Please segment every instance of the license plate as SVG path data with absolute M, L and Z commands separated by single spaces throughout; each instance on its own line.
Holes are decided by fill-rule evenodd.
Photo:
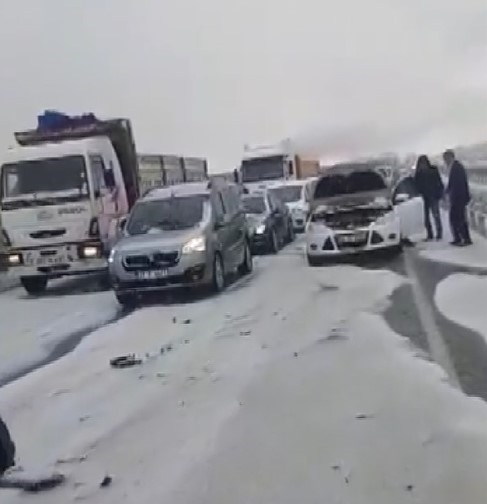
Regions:
M 50 266 L 64 264 L 68 263 L 67 257 L 63 254 L 55 254 L 46 256 L 27 254 L 25 258 L 25 264 L 29 266 Z
M 362 234 L 355 234 L 351 235 L 340 235 L 339 239 L 340 243 L 347 244 L 353 244 L 361 242 L 365 240 L 366 236 Z
M 167 277 L 168 273 L 167 269 L 163 269 L 159 270 L 138 271 L 137 274 L 138 279 L 143 280 L 154 280 L 161 279 Z

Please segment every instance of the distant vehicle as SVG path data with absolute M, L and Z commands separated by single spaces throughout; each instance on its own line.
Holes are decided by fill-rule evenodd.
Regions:
M 144 195 L 147 191 L 157 187 L 167 186 L 187 182 L 194 182 L 203 181 L 208 179 L 208 168 L 207 161 L 201 158 L 185 157 L 170 155 L 148 154 L 139 154 L 138 158 L 140 182 L 140 193 Z
M 362 163 L 329 168 L 324 176 L 320 177 L 316 184 L 311 205 L 311 216 L 306 228 L 306 244 L 308 263 L 313 266 L 318 264 L 324 259 L 339 255 L 386 249 L 396 252 L 401 251 L 401 237 L 399 216 L 391 200 L 391 191 L 383 177 L 376 169 L 374 164 Z
M 286 204 L 290 211 L 295 232 L 304 232 L 309 213 L 309 205 L 317 178 L 310 178 L 305 180 L 293 181 L 287 181 L 280 183 L 276 183 L 269 187 L 269 191 Z
M 245 146 L 243 158 L 238 176 L 240 177 L 240 182 L 246 185 L 258 185 L 272 181 L 296 179 L 302 179 L 319 174 L 319 161 L 305 159 L 294 151 L 290 140 L 285 141 L 274 145 L 252 146 Z
M 123 305 L 134 305 L 140 293 L 180 288 L 208 286 L 216 293 L 224 289 L 227 274 L 237 269 L 243 275 L 252 272 L 252 261 L 246 217 L 241 207 L 239 192 L 235 185 L 214 181 L 210 183 L 190 183 L 152 190 L 137 202 L 123 226 L 122 236 L 110 253 L 109 262 L 110 278 L 118 301 Z
M 287 243 L 291 242 L 295 239 L 292 220 L 289 210 L 284 203 L 271 192 L 265 189 L 262 189 L 242 195 L 242 204 L 248 220 L 250 229 L 251 243 L 252 251 L 256 253 L 263 252 L 269 252 L 275 254 Z
M 36 294 L 44 292 L 49 279 L 91 273 L 106 273 L 109 250 L 115 240 L 118 221 L 127 214 L 139 195 L 138 163 L 130 122 L 126 119 L 99 120 L 91 114 L 79 117 L 69 117 L 53 111 L 40 116 L 37 129 L 14 134 L 20 147 L 8 150 L 1 166 L 0 191 L 4 250 L 2 258 L 12 274 L 18 276 L 27 293 Z

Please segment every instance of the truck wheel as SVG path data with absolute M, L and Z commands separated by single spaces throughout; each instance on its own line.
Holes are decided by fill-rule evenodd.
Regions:
M 320 258 L 307 254 L 307 261 L 309 266 L 314 267 L 320 266 L 323 262 Z
M 31 277 L 21 277 L 20 281 L 22 285 L 28 294 L 33 295 L 37 295 L 43 293 L 46 289 L 48 281 L 47 277 L 39 276 L 35 276 Z
M 135 294 L 133 293 L 121 293 L 115 292 L 115 295 L 118 302 L 121 305 L 125 308 L 130 309 L 135 307 L 136 306 L 137 298 Z

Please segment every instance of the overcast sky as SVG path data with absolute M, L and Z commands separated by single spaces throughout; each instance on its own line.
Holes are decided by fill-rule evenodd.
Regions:
M 269 143 L 285 137 L 294 138 L 301 149 L 327 157 L 345 156 L 392 149 L 437 149 L 460 142 L 487 140 L 487 0 L 0 0 L 0 59 L 2 81 L 0 87 L 0 147 L 12 144 L 11 131 L 34 126 L 36 115 L 47 107 L 74 113 L 92 111 L 101 116 L 126 116 L 132 119 L 139 151 L 209 156 L 213 171 L 233 169 L 245 143 Z

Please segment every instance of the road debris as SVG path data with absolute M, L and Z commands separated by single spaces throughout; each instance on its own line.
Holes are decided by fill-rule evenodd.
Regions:
M 142 364 L 142 359 L 136 358 L 134 354 L 128 354 L 130 355 L 121 356 L 111 359 L 110 363 L 111 367 L 116 368 L 124 368 L 131 367 Z
M 111 476 L 108 475 L 104 477 L 100 484 L 100 487 L 103 488 L 107 487 L 111 485 L 113 480 Z

